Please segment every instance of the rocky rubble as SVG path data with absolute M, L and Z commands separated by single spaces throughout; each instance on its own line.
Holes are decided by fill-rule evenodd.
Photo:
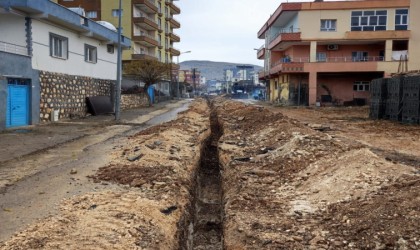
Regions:
M 419 176 L 412 173 L 414 167 L 391 162 L 372 152 L 368 146 L 358 142 L 325 134 L 332 129 L 324 125 L 311 126 L 286 117 L 279 113 L 274 114 L 265 109 L 236 102 L 224 100 L 216 104 L 224 132 L 219 145 L 224 191 L 225 209 L 224 242 L 226 249 L 417 249 L 420 220 L 418 189 Z M 396 188 L 404 183 L 407 178 L 410 184 L 404 191 Z

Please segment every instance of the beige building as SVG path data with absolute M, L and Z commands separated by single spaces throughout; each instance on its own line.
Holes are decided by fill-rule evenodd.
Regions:
M 407 60 L 408 70 L 420 70 L 420 16 L 415 13 L 420 13 L 420 0 L 365 0 L 363 1 L 346 1 L 283 3 L 277 8 L 258 33 L 258 37 L 265 40 L 264 44 L 258 52 L 257 57 L 264 60 L 264 70 L 260 74 L 260 80 L 268 81 L 270 101 L 283 101 L 296 104 L 296 102 L 312 105 L 326 98 L 333 102 L 341 104 L 355 100 L 362 100 L 369 101 L 369 84 L 372 79 L 389 76 L 401 69 L 401 64 Z
M 154 59 L 167 63 L 173 63 L 173 56 L 177 56 L 181 53 L 174 45 L 181 40 L 174 30 L 180 28 L 180 23 L 173 17 L 180 13 L 180 8 L 175 4 L 173 0 L 122 0 L 122 29 L 123 34 L 132 40 L 131 50 L 123 52 L 123 61 L 131 60 Z M 118 28 L 118 8 L 119 1 L 115 0 L 76 0 L 72 1 L 64 0 L 54 0 L 58 3 L 67 7 L 81 7 L 87 17 L 97 21 L 99 20 L 106 21 Z

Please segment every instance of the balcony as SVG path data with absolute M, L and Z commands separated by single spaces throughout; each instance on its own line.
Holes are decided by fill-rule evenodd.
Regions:
M 140 16 L 136 17 L 137 16 L 133 17 L 133 23 L 145 29 L 145 30 L 154 31 L 159 29 L 158 25 L 156 21 L 148 17 L 144 16 Z
M 349 40 L 364 40 L 381 39 L 379 40 L 394 39 L 396 38 L 401 39 L 410 39 L 411 35 L 411 31 L 409 30 L 387 30 L 385 31 L 349 31 L 345 33 L 345 38 Z
M 173 42 L 180 42 L 180 37 L 172 32 L 168 33 L 165 35 L 169 36 L 170 40 Z
M 166 0 L 165 2 L 170 8 L 170 12 L 172 15 L 179 14 L 181 13 L 179 12 L 181 12 L 179 7 L 178 6 L 174 4 L 172 0 Z
M 156 38 L 150 35 L 146 34 L 134 34 L 132 38 L 133 41 L 136 42 L 137 42 L 144 46 L 149 47 L 155 47 L 159 46 L 159 42 L 156 39 Z
M 297 42 L 301 41 L 301 32 L 299 32 L 299 29 L 282 29 L 274 35 L 270 40 L 270 42 L 268 48 L 268 49 L 272 50 L 283 42 Z
M 157 14 L 158 12 L 158 8 L 155 2 L 156 1 L 148 0 L 133 0 L 132 3 L 137 7 L 143 11 L 150 14 Z
M 171 63 L 171 69 L 174 70 L 179 70 L 180 69 L 180 65 L 173 63 Z
M 304 63 L 302 62 L 285 62 L 282 60 L 273 64 L 269 72 L 270 74 L 287 73 L 299 73 L 304 72 Z
M 132 60 L 158 60 L 158 58 L 154 55 L 153 54 L 142 51 L 138 52 L 140 51 L 134 51 L 132 55 L 131 54 Z
M 0 51 L 16 54 L 27 56 L 28 56 L 28 49 L 27 47 L 14 44 L 12 44 L 5 42 L 0 41 Z
M 174 56 L 178 56 L 180 55 L 180 51 L 177 49 L 171 46 L 167 49 L 166 50 L 166 51 L 171 53 L 173 57 Z
M 265 49 L 264 44 L 262 47 L 258 49 L 257 54 L 257 58 L 260 59 L 264 59 L 265 53 Z
M 172 17 L 167 17 L 166 20 L 170 22 L 171 26 L 171 28 L 180 28 L 180 23 L 177 21 Z
M 258 78 L 261 80 L 265 80 L 269 75 L 267 71 L 261 70 L 263 71 L 259 71 L 258 74 Z

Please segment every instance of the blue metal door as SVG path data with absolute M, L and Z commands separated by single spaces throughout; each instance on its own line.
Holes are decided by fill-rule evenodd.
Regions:
M 8 79 L 8 90 L 6 118 L 6 127 L 24 126 L 29 124 L 29 80 L 19 79 Z

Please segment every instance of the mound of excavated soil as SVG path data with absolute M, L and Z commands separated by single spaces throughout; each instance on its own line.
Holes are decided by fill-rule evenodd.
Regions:
M 371 249 L 377 247 L 377 249 L 417 249 L 420 245 L 420 218 L 418 192 L 419 177 L 412 166 L 395 163 L 371 151 L 368 145 L 354 140 L 334 136 L 318 131 L 325 128 L 321 126 L 309 126 L 286 117 L 279 112 L 275 114 L 261 108 L 222 99 L 216 106 L 224 132 L 219 145 L 221 159 L 225 206 L 224 243 L 227 249 Z
M 60 208 L 60 214 L 43 220 L 16 235 L 10 240 L 1 245 L 0 249 L 177 249 L 183 237 L 191 217 L 188 213 L 191 199 L 190 192 L 194 184 L 195 178 L 194 174 L 199 163 L 204 141 L 209 137 L 210 131 L 209 112 L 207 103 L 203 100 L 197 100 L 189 110 L 181 114 L 177 120 L 150 128 L 127 139 L 125 145 L 119 145 L 114 148 L 113 159 L 108 166 L 101 168 L 95 175 L 91 176 L 93 181 L 109 187 L 109 191 L 101 192 L 94 192 L 79 196 L 63 201 Z

